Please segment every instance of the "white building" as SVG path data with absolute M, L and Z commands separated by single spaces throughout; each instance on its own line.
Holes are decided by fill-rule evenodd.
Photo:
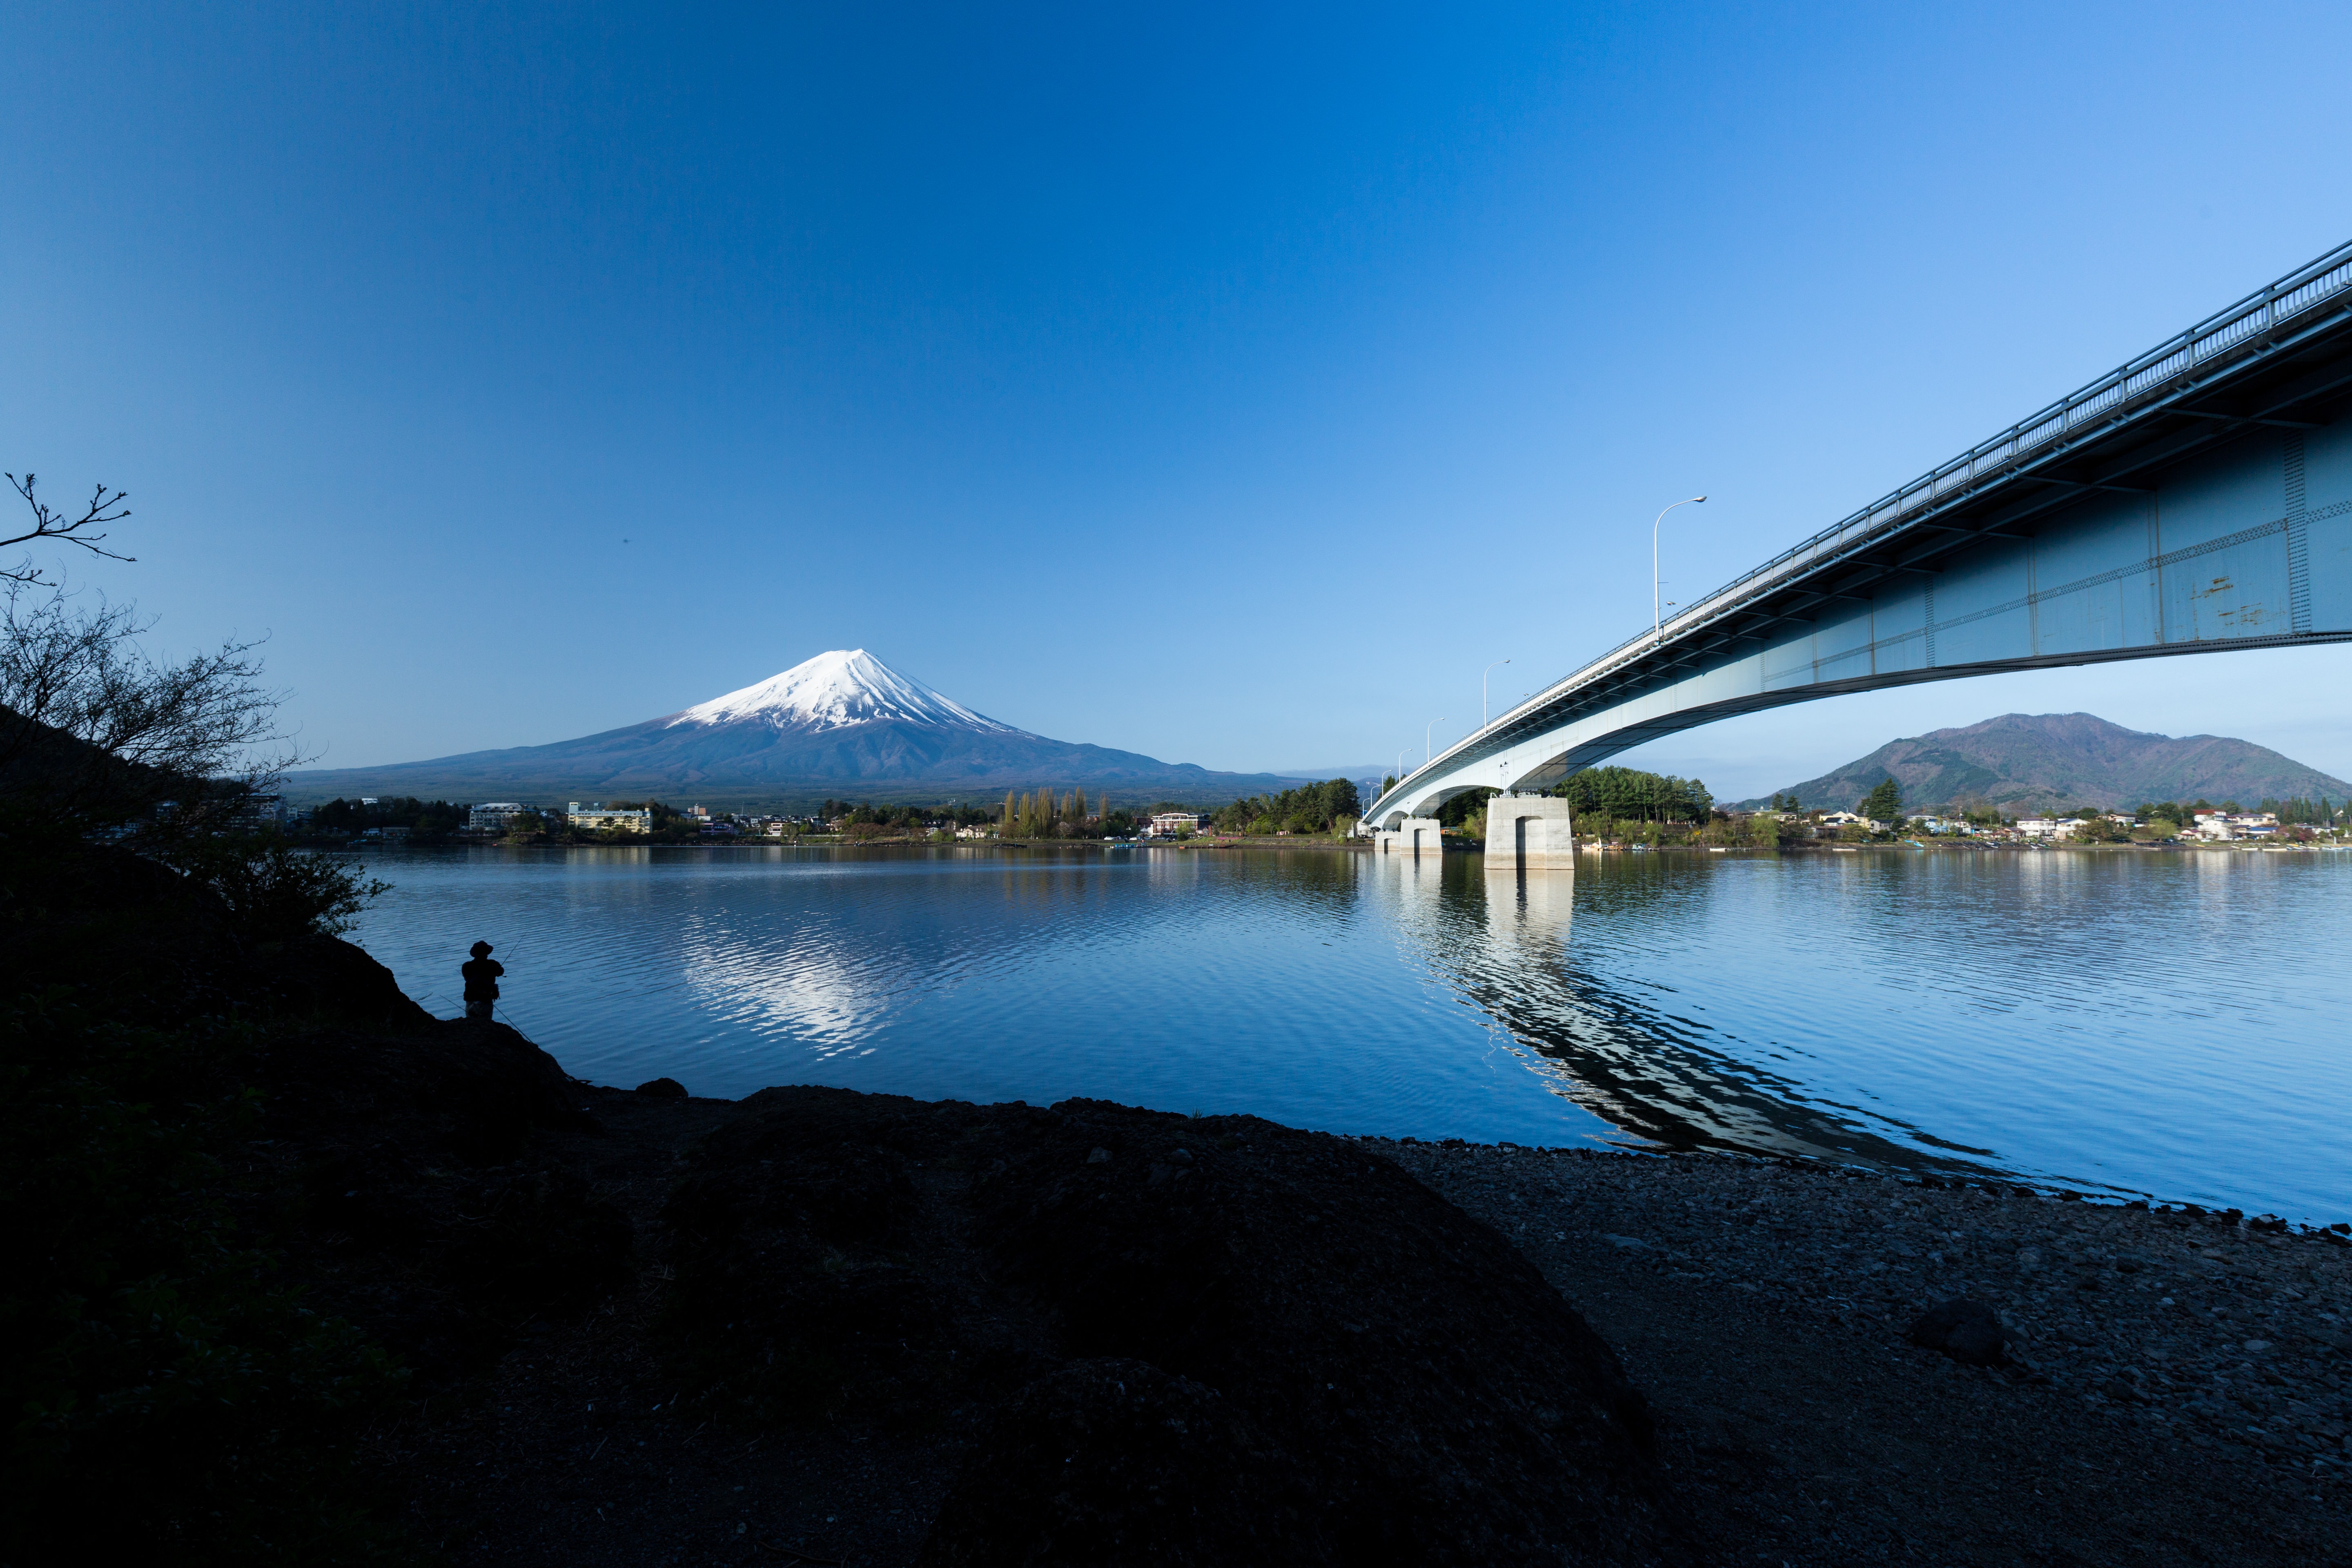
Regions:
M 233 825 L 241 830 L 255 831 L 268 828 L 282 828 L 287 824 L 287 811 L 281 795 L 274 793 L 263 794 L 257 793 L 247 796 L 237 806 L 233 815 Z
M 1178 812 L 1166 812 L 1154 815 L 1146 831 L 1149 837 L 1172 837 L 1191 834 L 1198 830 L 1201 820 L 1199 814 Z
M 2194 836 L 2212 841 L 2231 841 L 2242 838 L 2272 837 L 2278 832 L 2279 826 L 2275 813 L 2247 813 L 2201 812 L 2196 814 L 2194 827 L 2189 830 Z
M 572 802 L 567 807 L 567 820 L 572 827 L 583 830 L 641 834 L 649 834 L 651 830 L 651 813 L 649 808 L 628 810 L 604 807 L 601 803 L 593 803 L 584 809 L 581 803 Z
M 505 832 L 509 828 L 517 816 L 535 809 L 521 803 L 504 802 L 475 804 L 468 808 L 468 829 Z

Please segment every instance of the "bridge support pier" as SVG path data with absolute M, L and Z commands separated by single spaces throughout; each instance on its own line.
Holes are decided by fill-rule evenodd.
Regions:
M 1406 817 L 1393 829 L 1375 833 L 1376 848 L 1381 853 L 1421 854 L 1437 855 L 1442 853 L 1441 824 L 1434 818 Z
M 1556 796 L 1504 795 L 1493 796 L 1487 803 L 1487 830 L 1485 864 L 1487 870 L 1573 868 L 1575 860 L 1570 803 Z

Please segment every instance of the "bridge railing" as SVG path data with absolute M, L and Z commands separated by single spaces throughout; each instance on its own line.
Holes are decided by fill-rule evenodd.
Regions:
M 2063 437 L 2106 419 L 2128 405 L 2161 392 L 2178 376 L 2352 288 L 2352 242 L 2348 242 L 2206 319 L 1784 552 L 1670 617 L 1653 634 L 1638 634 L 1509 710 L 1516 712 L 1600 679 L 1674 635 L 1719 616 L 1816 564 L 1901 524 L 1906 517 L 1993 473 L 2026 461 Z M 1398 780 L 1400 788 L 1415 774 L 1444 762 L 1493 730 L 1491 724 Z
M 2346 244 L 2193 326 L 1780 554 L 1686 608 L 1668 624 L 1679 626 L 1696 624 L 1727 607 L 1728 604 L 1871 536 L 1915 510 L 2030 456 L 2062 437 L 2104 420 L 2126 405 L 2162 391 L 2174 377 L 2352 288 L 2352 243 Z M 1647 640 L 1638 636 L 1612 653 L 1636 649 Z

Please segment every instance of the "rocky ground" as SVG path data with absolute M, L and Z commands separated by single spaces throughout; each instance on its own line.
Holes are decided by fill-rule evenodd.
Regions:
M 2236 1216 L 2093 1205 L 2003 1187 L 1931 1186 L 1759 1161 L 1577 1154 L 1490 1147 L 1378 1142 L 1375 1146 L 1515 1242 L 1616 1347 L 1655 1406 L 1675 1484 L 1725 1560 L 1811 1563 L 2334 1563 L 2346 1561 L 2347 1314 L 2352 1314 L 2352 1248 L 2333 1235 L 2251 1229 Z M 1923 1308 L 1962 1296 L 1997 1310 L 2013 1339 L 2008 1365 L 1969 1369 L 1906 1341 Z
M 819 1089 L 772 1089 L 734 1105 L 576 1087 L 576 1121 L 554 1116 L 492 1176 L 376 1159 L 374 1187 L 415 1207 L 452 1180 L 483 1194 L 570 1177 L 634 1228 L 635 1285 L 584 1310 L 543 1289 L 541 1310 L 481 1326 L 505 1342 L 471 1376 L 446 1373 L 433 1397 L 377 1436 L 374 1458 L 409 1498 L 409 1527 L 451 1562 L 992 1563 L 1649 1563 L 1685 1560 L 1685 1527 L 1664 1509 L 1647 1406 L 1607 1346 L 1504 1239 L 1357 1142 L 1244 1118 L 1183 1118 L 1091 1102 L 978 1107 Z M 369 1258 L 362 1236 L 323 1233 L 312 1244 L 355 1256 L 317 1274 L 320 1300 L 415 1343 L 460 1253 Z M 559 1198 L 540 1197 L 530 1213 L 571 1232 Z
M 1289 1135 L 1334 1155 L 1338 1190 L 1255 1186 L 1246 1200 L 1296 1268 L 1251 1263 L 1241 1274 L 1330 1296 L 1282 1324 L 1220 1322 L 1210 1341 L 1275 1342 L 1375 1388 L 1408 1360 L 1392 1342 L 1430 1306 L 1395 1300 L 1399 1281 L 1447 1271 L 1362 1251 L 1391 1225 L 1407 1173 L 1508 1241 L 1612 1348 L 1654 1417 L 1656 1470 L 1620 1505 L 1654 1517 L 1614 1560 L 1731 1563 L 2324 1563 L 2342 1561 L 2345 1329 L 2352 1247 L 2323 1236 L 2252 1229 L 2237 1216 L 2098 1206 L 2004 1187 L 1935 1186 L 1763 1161 L 1613 1155 Z M 1299 1393 L 1228 1403 L 1250 1420 L 1221 1430 L 1213 1389 L 1266 1377 L 1134 1324 L 1200 1265 L 1155 1209 L 1022 1243 L 992 1225 L 971 1139 L 1077 1118 L 1028 1154 L 1024 1190 L 1040 1194 L 1072 1173 L 1092 1184 L 1055 1200 L 1076 1215 L 1195 1181 L 1162 1150 L 1096 1163 L 1093 1116 L 1138 1119 L 1121 1131 L 1232 1162 L 1233 1127 L 1078 1105 L 1049 1112 L 889 1102 L 930 1126 L 875 1168 L 796 1100 L 692 1101 L 578 1086 L 589 1120 L 544 1145 L 630 1220 L 632 1283 L 592 1310 L 528 1320 L 485 1368 L 380 1436 L 417 1531 L 455 1563 L 1086 1562 L 1088 1552 L 990 1556 L 971 1545 L 1069 1503 L 1036 1489 L 1053 1454 L 1096 1456 L 1087 1517 L 1147 1481 L 1180 1490 L 1241 1475 L 1216 1511 L 1275 1519 L 1272 1538 L 1197 1542 L 1161 1561 L 1323 1561 L 1330 1542 L 1299 1521 L 1297 1456 L 1338 1441 L 1286 1425 Z M 2000 1366 L 1964 1366 L 1906 1338 L 1924 1308 L 1958 1297 L 1994 1308 L 2011 1342 Z M 1087 1255 L 1117 1261 L 1051 1289 L 1005 1289 L 1008 1274 Z M 1138 1447 L 1171 1421 L 1190 1422 L 1206 1452 Z M 1143 1421 L 1103 1403 L 1149 1384 Z M 1520 1344 L 1578 1331 L 1530 1327 L 1511 1309 Z M 889 1222 L 887 1192 L 903 1177 L 908 1208 Z M 1338 1350 L 1298 1327 L 1329 1318 Z

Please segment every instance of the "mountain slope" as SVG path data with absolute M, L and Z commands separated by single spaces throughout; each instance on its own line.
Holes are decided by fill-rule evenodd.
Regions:
M 1131 752 L 1035 735 L 972 710 L 857 649 L 826 652 L 765 680 L 669 715 L 575 740 L 370 768 L 307 770 L 289 776 L 286 793 L 296 801 L 323 800 L 340 795 L 404 795 L 467 800 L 517 798 L 538 802 L 691 794 L 699 802 L 724 806 L 813 803 L 823 795 L 852 795 L 877 801 L 981 797 L 1008 790 L 1076 786 L 1209 804 L 1298 782 L 1275 775 L 1224 773 Z
M 1829 773 L 1791 787 L 1805 808 L 1851 809 L 1881 779 L 1895 777 L 1909 810 L 1990 805 L 2014 812 L 2097 805 L 2126 808 L 2147 802 L 2236 799 L 2251 808 L 2261 798 L 2352 796 L 2352 784 L 2249 742 L 2209 735 L 2178 738 L 2128 730 L 2086 713 L 2039 715 L 2009 714 L 1971 725 L 1895 741 Z

